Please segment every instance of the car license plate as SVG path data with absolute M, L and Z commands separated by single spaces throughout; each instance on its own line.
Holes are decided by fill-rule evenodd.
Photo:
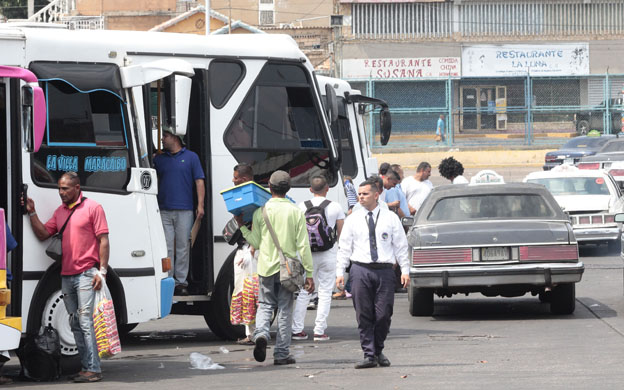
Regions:
M 509 255 L 510 251 L 509 247 L 488 247 L 484 248 L 481 248 L 481 257 L 483 261 L 489 261 L 508 260 L 510 256 Z
M 574 165 L 574 159 L 572 158 L 565 158 L 563 163 L 569 165 Z

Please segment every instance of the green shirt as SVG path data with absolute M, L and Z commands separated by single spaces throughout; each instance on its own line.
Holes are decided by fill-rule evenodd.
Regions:
M 285 256 L 293 258 L 297 258 L 298 253 L 308 277 L 313 277 L 313 263 L 304 213 L 294 204 L 286 198 L 271 198 L 264 206 L 267 210 L 268 217 L 275 232 Z M 257 208 L 253 214 L 252 231 L 243 225 L 240 229 L 246 241 L 255 248 L 260 250 L 258 261 L 257 271 L 260 276 L 267 277 L 280 271 L 280 261 L 278 251 L 265 224 L 261 208 Z

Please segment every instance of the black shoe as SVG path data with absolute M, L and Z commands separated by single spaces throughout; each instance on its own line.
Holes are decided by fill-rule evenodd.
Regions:
M 259 362 L 263 362 L 266 358 L 267 340 L 264 336 L 260 336 L 256 338 L 255 343 L 255 347 L 253 351 L 254 359 Z
M 181 296 L 188 296 L 189 294 L 188 290 L 187 290 L 186 286 L 182 285 L 176 285 L 174 289 L 174 295 Z
M 392 364 L 391 363 L 387 357 L 382 353 L 380 353 L 377 357 L 378 362 L 380 367 L 388 367 Z
M 355 364 L 355 369 L 360 369 L 376 367 L 378 363 L 376 358 L 365 358 L 364 360 Z
M 274 361 L 274 365 L 284 365 L 295 364 L 296 362 L 295 358 L 292 356 L 290 355 L 283 359 L 275 359 Z
M 395 293 L 407 293 L 407 288 L 400 287 L 395 289 Z

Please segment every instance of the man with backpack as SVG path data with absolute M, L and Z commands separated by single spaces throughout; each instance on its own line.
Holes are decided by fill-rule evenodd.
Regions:
M 325 199 L 329 188 L 327 181 L 323 176 L 314 176 L 310 182 L 310 191 L 314 194 L 312 199 L 301 203 L 299 207 L 305 214 L 313 262 L 313 276 L 317 290 L 319 299 L 314 330 L 314 341 L 325 341 L 331 338 L 324 333 L 327 327 L 327 319 L 330 309 L 336 269 L 337 243 L 345 219 L 345 215 L 339 203 Z M 292 340 L 304 340 L 309 337 L 304 331 L 304 322 L 307 306 L 310 300 L 310 295 L 306 290 L 301 290 L 298 295 L 293 315 L 292 334 Z

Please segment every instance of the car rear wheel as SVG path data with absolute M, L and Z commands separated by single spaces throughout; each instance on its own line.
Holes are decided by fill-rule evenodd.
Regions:
M 409 311 L 412 316 L 432 316 L 434 308 L 433 290 L 431 289 L 410 287 L 408 296 L 409 302 Z
M 577 131 L 578 135 L 587 135 L 587 134 L 589 131 L 589 121 L 585 120 L 580 120 L 577 124 Z
M 572 283 L 568 284 L 563 284 L 559 285 L 552 289 L 550 296 L 550 309 L 552 314 L 560 314 L 564 315 L 573 313 L 575 309 L 575 284 Z

